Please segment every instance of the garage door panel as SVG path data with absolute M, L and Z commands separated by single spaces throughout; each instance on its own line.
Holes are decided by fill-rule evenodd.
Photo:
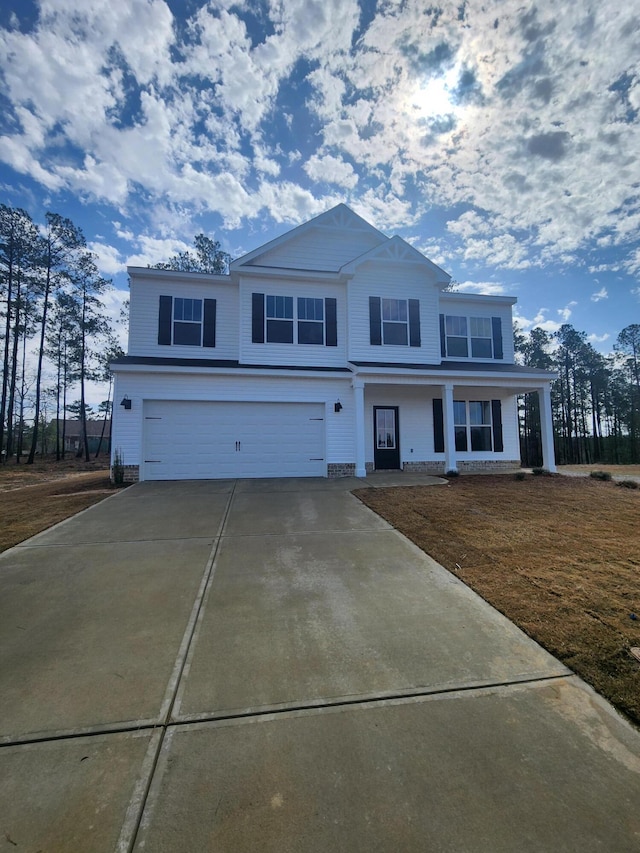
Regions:
M 248 477 L 326 476 L 324 446 L 325 442 L 324 404 L 294 403 L 248 403 L 173 401 L 147 401 L 145 405 L 144 432 L 144 479 L 184 479 Z

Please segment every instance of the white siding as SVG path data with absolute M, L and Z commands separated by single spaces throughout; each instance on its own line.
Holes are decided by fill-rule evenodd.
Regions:
M 374 433 L 373 410 L 374 406 L 398 406 L 400 457 L 401 467 L 404 462 L 424 461 L 434 458 L 432 437 L 433 433 L 431 417 L 431 390 L 428 386 L 409 388 L 391 385 L 367 386 L 365 393 L 365 460 L 372 464 L 374 460 Z
M 337 271 L 345 264 L 370 250 L 384 241 L 377 233 L 353 229 L 344 231 L 319 227 L 308 231 L 253 259 L 251 264 L 292 269 L 309 270 Z
M 438 291 L 428 273 L 412 264 L 394 264 L 387 261 L 363 264 L 348 285 L 349 297 L 349 360 L 359 361 L 425 363 L 432 364 L 440 362 Z M 399 346 L 374 346 L 370 345 L 369 296 L 403 299 L 419 299 L 420 306 L 421 347 Z
M 439 313 L 457 316 L 490 318 L 500 316 L 502 328 L 503 363 L 514 363 L 513 325 L 511 305 L 492 301 L 491 297 L 486 297 L 486 302 L 477 300 L 464 301 L 457 298 L 447 300 L 447 293 L 440 295 L 440 306 Z M 468 359 L 471 361 L 481 363 L 492 360 L 480 359 Z M 456 358 L 455 361 L 464 360 Z
M 331 282 L 323 283 L 304 281 L 280 281 L 276 279 L 264 279 L 242 276 L 240 284 L 240 311 L 241 315 L 240 344 L 240 361 L 244 364 L 261 364 L 294 366 L 319 366 L 342 367 L 346 366 L 347 343 L 346 302 L 345 286 Z M 317 298 L 337 298 L 337 346 L 282 344 L 270 343 L 256 344 L 252 343 L 252 295 L 255 291 L 268 295 Z
M 325 404 L 326 413 L 326 462 L 355 462 L 354 411 L 350 378 L 322 378 L 311 374 L 300 377 L 285 377 L 233 375 L 214 376 L 209 374 L 196 375 L 187 373 L 137 373 L 119 373 L 116 378 L 115 394 L 116 408 L 114 415 L 112 448 L 121 450 L 125 465 L 140 465 L 142 461 L 143 411 L 144 400 L 202 400 L 270 402 L 311 402 Z M 117 407 L 125 393 L 132 401 L 132 409 L 127 411 Z M 339 399 L 343 407 L 340 413 L 334 413 L 334 404 Z
M 229 281 L 208 283 L 196 280 L 187 283 L 143 278 L 137 279 L 133 275 L 131 282 L 129 338 L 128 355 L 183 358 L 238 360 L 238 300 L 237 287 Z M 187 346 L 167 346 L 158 344 L 158 323 L 159 299 L 160 295 L 198 299 L 216 299 L 216 344 L 215 348 Z
M 373 406 L 398 406 L 401 466 L 404 462 L 444 461 L 444 454 L 434 452 L 433 398 L 442 396 L 441 388 L 437 386 L 419 386 L 410 388 L 392 385 L 368 385 L 365 391 L 365 447 L 366 461 L 372 463 L 374 458 L 373 428 Z M 513 396 L 503 396 L 504 391 L 499 389 L 464 387 L 455 386 L 453 397 L 457 400 L 484 400 L 501 399 L 502 409 L 503 451 L 499 453 L 493 452 L 458 452 L 455 457 L 460 461 L 483 461 L 516 460 L 520 458 L 516 402 Z

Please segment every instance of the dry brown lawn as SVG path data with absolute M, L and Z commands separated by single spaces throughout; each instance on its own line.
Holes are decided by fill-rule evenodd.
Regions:
M 361 489 L 354 494 L 571 668 L 633 720 L 640 725 L 640 664 L 630 655 L 629 648 L 640 646 L 640 490 L 626 489 L 615 483 L 581 478 L 532 476 L 518 482 L 512 475 L 462 476 L 443 486 Z
M 564 465 L 560 467 L 560 472 L 573 472 L 577 473 L 588 474 L 592 471 L 604 471 L 610 473 L 614 476 L 619 478 L 640 476 L 640 465 L 624 465 L 599 463 L 574 465 Z
M 114 492 L 109 480 L 108 462 L 103 459 L 86 463 L 72 459 L 61 462 L 39 460 L 32 465 L 8 463 L 0 466 L 0 552 L 9 548 L 62 520 L 100 501 Z

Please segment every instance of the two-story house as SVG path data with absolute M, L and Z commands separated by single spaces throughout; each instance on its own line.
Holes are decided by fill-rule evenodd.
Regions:
M 129 353 L 114 363 L 115 387 L 112 448 L 123 460 L 127 478 L 139 480 L 248 477 L 363 476 L 372 470 L 395 469 L 441 473 L 451 470 L 502 469 L 520 465 L 516 395 L 537 390 L 541 402 L 544 465 L 555 470 L 549 388 L 555 374 L 514 365 L 511 297 L 474 295 L 446 291 L 450 276 L 398 236 L 387 237 L 342 204 L 232 262 L 229 275 L 210 275 L 131 267 Z

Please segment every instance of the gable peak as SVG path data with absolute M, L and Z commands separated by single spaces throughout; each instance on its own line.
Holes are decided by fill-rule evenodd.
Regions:
M 345 204 L 341 203 L 322 214 L 316 220 L 317 224 L 326 227 L 331 227 L 339 229 L 361 229 L 369 231 L 373 231 L 377 230 L 369 223 L 353 211 Z

